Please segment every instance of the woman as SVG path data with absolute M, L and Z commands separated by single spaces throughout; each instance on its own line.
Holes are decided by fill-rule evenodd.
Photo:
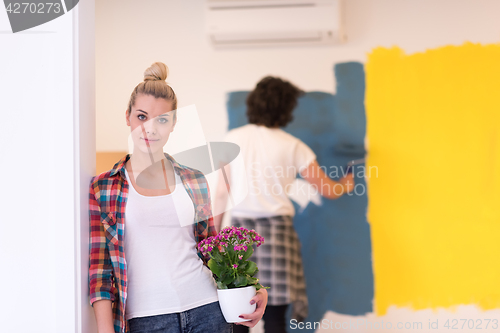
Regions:
M 232 325 L 225 322 L 218 303 L 215 283 L 203 257 L 196 249 L 197 243 L 205 238 L 216 234 L 211 213 L 209 189 L 204 175 L 197 170 L 178 164 L 169 154 L 163 153 L 163 148 L 175 126 L 177 101 L 174 91 L 166 82 L 167 68 L 163 63 L 155 63 L 144 73 L 144 81 L 134 88 L 125 115 L 127 124 L 130 128 L 134 146 L 132 155 L 128 154 L 115 164 L 112 169 L 92 178 L 89 196 L 90 218 L 90 266 L 89 273 L 90 301 L 94 309 L 99 333 L 124 332 L 176 332 L 180 331 L 226 333 L 232 332 Z M 262 317 L 267 301 L 267 292 L 262 290 L 250 301 L 258 305 L 253 314 L 243 314 L 241 318 L 250 320 L 241 324 L 252 328 Z
M 265 244 L 255 250 L 253 257 L 259 268 L 257 275 L 262 285 L 270 287 L 268 303 L 263 318 L 265 333 L 286 333 L 285 315 L 288 307 L 292 303 L 292 318 L 302 321 L 307 315 L 307 300 L 300 248 L 300 242 L 293 225 L 294 208 L 287 193 L 298 174 L 314 186 L 320 194 L 329 199 L 335 199 L 353 190 L 354 182 L 352 174 L 348 174 L 337 182 L 330 179 L 322 170 L 318 164 L 314 152 L 300 140 L 280 129 L 288 124 L 292 119 L 292 113 L 302 92 L 292 84 L 279 78 L 264 77 L 246 99 L 248 124 L 232 130 L 226 135 L 226 140 L 240 146 L 244 168 L 226 164 L 223 169 L 230 184 L 226 184 L 222 176 L 217 191 L 217 212 L 222 212 L 226 206 L 228 194 L 227 185 L 230 185 L 229 193 L 245 188 L 249 191 L 248 195 L 231 210 L 231 224 L 255 230 L 265 238 Z M 215 216 L 215 225 L 219 230 L 224 213 Z M 234 332 L 249 332 L 247 327 L 235 327 Z M 247 185 L 242 185 L 242 180 L 246 180 Z

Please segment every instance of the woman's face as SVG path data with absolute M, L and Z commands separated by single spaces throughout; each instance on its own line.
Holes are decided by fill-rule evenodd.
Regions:
M 156 98 L 150 95 L 140 94 L 136 96 L 135 104 L 132 107 L 130 115 L 126 115 L 127 126 L 131 126 L 131 133 L 134 144 L 134 149 L 138 149 L 147 154 L 156 152 L 159 150 L 163 151 L 163 147 L 167 143 L 170 133 L 173 131 L 175 123 L 173 118 L 174 114 L 172 107 L 172 101 L 166 100 L 162 98 Z

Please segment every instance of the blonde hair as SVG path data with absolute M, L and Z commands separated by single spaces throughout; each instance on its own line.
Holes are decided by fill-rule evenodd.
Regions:
M 168 75 L 168 68 L 163 62 L 154 62 L 144 73 L 144 81 L 138 84 L 134 89 L 129 100 L 127 112 L 130 115 L 132 107 L 135 103 L 136 98 L 138 94 L 150 95 L 156 98 L 162 98 L 169 101 L 172 101 L 172 107 L 174 111 L 173 119 L 176 120 L 177 99 L 174 91 L 165 81 Z

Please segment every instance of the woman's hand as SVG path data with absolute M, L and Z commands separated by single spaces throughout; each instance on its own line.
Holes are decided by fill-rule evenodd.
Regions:
M 255 296 L 250 300 L 250 304 L 256 303 L 256 310 L 251 314 L 243 314 L 238 317 L 245 319 L 252 319 L 249 321 L 236 323 L 236 325 L 242 325 L 247 326 L 251 328 L 255 326 L 260 320 L 264 314 L 268 299 L 268 295 L 267 290 L 262 288 L 258 290 Z
M 343 195 L 352 192 L 354 188 L 354 175 L 350 173 L 346 175 L 337 182 L 331 179 L 322 169 L 319 165 L 316 160 L 311 162 L 309 166 L 300 173 L 301 176 L 318 190 L 321 195 L 328 199 L 338 199 Z
M 345 193 L 349 193 L 353 191 L 355 183 L 353 174 L 351 173 L 347 174 L 347 175 L 340 179 L 340 183 L 344 186 L 344 189 Z

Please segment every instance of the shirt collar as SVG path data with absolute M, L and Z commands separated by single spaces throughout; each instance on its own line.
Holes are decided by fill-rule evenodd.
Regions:
M 120 173 L 124 179 L 125 175 L 124 171 L 125 167 L 125 163 L 130 159 L 131 155 L 132 154 L 128 154 L 125 156 L 119 161 L 115 164 L 111 170 L 110 176 L 114 176 L 118 173 Z M 173 159 L 173 157 L 168 154 L 164 152 L 165 157 L 171 162 L 173 166 L 176 173 L 180 176 L 183 169 L 183 167 Z

